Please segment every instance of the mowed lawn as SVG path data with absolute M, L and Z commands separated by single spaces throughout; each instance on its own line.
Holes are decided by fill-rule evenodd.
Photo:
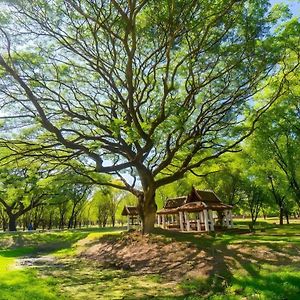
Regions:
M 260 221 L 253 233 L 226 232 L 209 235 L 186 233 L 177 233 L 160 230 L 150 236 L 154 243 L 158 239 L 172 248 L 172 243 L 183 244 L 188 248 L 193 248 L 203 255 L 203 268 L 207 269 L 206 275 L 183 276 L 178 280 L 166 275 L 162 272 L 149 272 L 145 274 L 138 273 L 132 268 L 127 269 L 120 265 L 114 264 L 104 266 L 99 264 L 96 260 L 87 259 L 80 254 L 86 249 L 108 238 L 113 243 L 126 235 L 121 228 L 91 229 L 71 231 L 36 233 L 19 232 L 14 234 L 0 233 L 0 299 L 34 300 L 63 299 L 186 299 L 300 299 L 300 223 L 295 221 L 290 225 L 281 226 L 274 224 L 275 220 Z M 238 228 L 248 228 L 248 220 L 240 220 L 235 222 Z M 193 258 L 187 257 L 187 263 L 193 264 Z M 123 249 L 112 249 L 116 252 Z

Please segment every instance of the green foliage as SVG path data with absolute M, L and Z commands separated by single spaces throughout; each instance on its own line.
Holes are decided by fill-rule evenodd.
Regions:
M 295 64 L 286 65 L 286 52 L 296 56 L 299 25 L 296 20 L 290 20 L 291 15 L 285 5 L 276 5 L 272 8 L 267 0 L 238 2 L 216 1 L 140 1 L 126 2 L 104 1 L 100 3 L 92 1 L 84 1 L 68 3 L 64 1 L 14 1 L 7 1 L 1 19 L 12 46 L 1 62 L 1 73 L 8 73 L 3 79 L 5 105 L 9 114 L 16 108 L 9 105 L 12 101 L 22 116 L 19 120 L 8 120 L 6 124 L 14 123 L 21 125 L 26 122 L 25 130 L 21 130 L 21 138 L 34 144 L 26 147 L 13 147 L 22 157 L 33 154 L 44 159 L 49 157 L 63 163 L 76 160 L 76 166 L 93 180 L 95 171 L 112 175 L 131 174 L 138 177 L 144 187 L 152 183 L 155 189 L 183 178 L 188 171 L 204 166 L 204 162 L 215 159 L 236 147 L 250 131 L 258 116 L 252 101 L 260 89 L 272 91 L 269 86 L 277 84 L 277 90 L 281 91 L 285 82 L 282 70 L 289 72 Z M 277 94 L 273 91 L 264 95 L 260 108 L 273 101 Z M 141 186 L 125 187 L 135 195 Z M 95 178 L 103 183 L 107 178 Z M 247 114 L 249 118 L 242 119 Z

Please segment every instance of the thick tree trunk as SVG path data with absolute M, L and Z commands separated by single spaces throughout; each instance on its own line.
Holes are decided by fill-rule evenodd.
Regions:
M 138 195 L 138 208 L 139 212 L 142 222 L 142 233 L 145 234 L 153 232 L 155 223 L 156 217 L 157 206 L 155 202 L 155 195 L 156 189 L 154 177 L 151 171 L 148 170 L 143 166 L 138 170 L 143 188 L 143 192 Z
M 9 215 L 9 231 L 17 231 L 16 225 L 17 217 L 14 215 Z
M 140 204 L 139 202 L 140 207 L 142 222 L 142 233 L 145 234 L 153 232 L 155 223 L 156 217 L 157 206 L 155 202 L 155 189 L 153 189 L 149 188 L 140 199 Z
M 156 218 L 156 209 L 148 209 L 150 210 L 145 209 L 144 212 L 145 216 L 144 214 L 143 226 L 142 230 L 143 234 L 145 234 L 153 232 Z

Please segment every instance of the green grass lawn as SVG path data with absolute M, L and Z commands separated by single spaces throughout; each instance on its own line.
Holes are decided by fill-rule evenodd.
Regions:
M 196 247 L 197 251 L 204 253 L 210 268 L 206 276 L 193 277 L 183 276 L 180 281 L 167 278 L 162 274 L 140 274 L 117 266 L 103 267 L 95 261 L 84 259 L 78 253 L 104 239 L 118 239 L 125 235 L 117 228 L 97 229 L 44 233 L 28 233 L 0 234 L 0 300 L 17 299 L 23 300 L 56 299 L 171 299 L 282 299 L 300 299 L 300 224 L 295 223 L 281 226 L 274 224 L 273 220 L 264 221 L 260 219 L 255 232 L 248 234 L 241 234 L 232 232 L 207 235 L 201 235 L 190 233 L 176 233 L 158 229 L 152 236 L 154 240 L 158 238 L 171 245 L 175 241 L 184 243 L 189 246 Z M 32 266 L 20 266 L 20 260 L 32 257 L 51 258 L 50 262 L 37 263 Z M 247 226 L 247 220 L 236 220 L 236 226 L 242 228 Z

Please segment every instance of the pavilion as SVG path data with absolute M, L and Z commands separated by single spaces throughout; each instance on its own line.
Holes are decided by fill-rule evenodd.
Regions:
M 157 222 L 160 227 L 167 229 L 174 229 L 182 231 L 193 231 L 202 232 L 213 231 L 216 229 L 230 228 L 233 226 L 232 217 L 232 206 L 223 203 L 213 191 L 201 190 L 196 190 L 193 186 L 191 193 L 187 196 L 180 197 L 176 198 L 168 199 L 162 210 L 157 212 Z
M 139 215 L 137 206 L 126 206 L 128 205 L 124 206 L 123 210 L 121 214 L 123 216 L 127 216 L 127 229 L 135 228 L 136 226 L 140 226 L 141 224 L 140 216 Z

